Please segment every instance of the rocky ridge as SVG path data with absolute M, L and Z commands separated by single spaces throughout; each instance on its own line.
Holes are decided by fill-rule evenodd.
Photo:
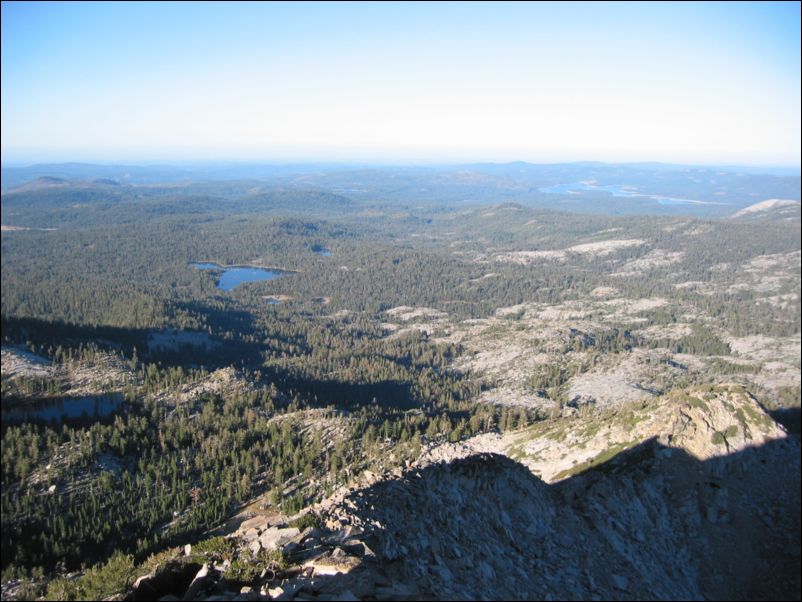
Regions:
M 588 434 L 588 419 L 565 428 L 577 448 L 601 437 L 610 446 L 602 461 L 575 464 L 573 474 L 543 480 L 509 457 L 511 439 L 487 434 L 466 442 L 431 447 L 411 466 L 380 474 L 367 472 L 297 519 L 254 517 L 226 539 L 221 552 L 199 556 L 189 548 L 179 565 L 198 572 L 176 589 L 154 587 L 165 567 L 139 580 L 128 599 L 281 599 L 705 599 L 798 598 L 800 589 L 800 447 L 798 438 L 787 436 L 747 393 L 735 389 L 689 393 L 664 401 L 647 419 L 612 422 Z M 630 438 L 628 447 L 615 443 L 623 432 Z

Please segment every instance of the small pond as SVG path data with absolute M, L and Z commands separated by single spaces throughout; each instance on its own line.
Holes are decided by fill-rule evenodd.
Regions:
M 92 422 L 112 414 L 123 403 L 123 396 L 119 393 L 112 393 L 103 395 L 56 398 L 22 402 L 2 408 L 2 423 L 7 424 L 16 424 L 28 422 L 58 423 L 67 422 Z

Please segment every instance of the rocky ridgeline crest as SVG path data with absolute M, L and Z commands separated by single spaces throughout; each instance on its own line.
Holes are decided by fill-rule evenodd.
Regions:
M 430 449 L 414 464 L 382 474 L 365 472 L 356 484 L 343 488 L 310 510 L 293 526 L 284 519 L 253 518 L 226 539 L 226 552 L 199 558 L 188 548 L 184 562 L 172 561 L 191 574 L 166 585 L 164 567 L 139 580 L 127 599 L 201 600 L 492 599 L 783 599 L 799 597 L 800 525 L 800 439 L 787 436 L 747 393 L 732 388 L 710 393 L 687 393 L 663 402 L 649 420 L 639 420 L 627 431 L 631 444 L 608 460 L 548 484 L 519 463 L 499 453 L 482 453 L 482 445 L 500 451 L 504 443 L 492 436 Z M 235 577 L 244 566 L 249 579 Z

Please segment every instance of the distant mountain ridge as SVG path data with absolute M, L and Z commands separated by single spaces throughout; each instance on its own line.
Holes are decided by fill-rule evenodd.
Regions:
M 98 178 L 91 180 L 74 180 L 52 176 L 40 176 L 40 177 L 3 191 L 3 194 L 9 194 L 57 188 L 66 188 L 83 189 L 97 187 L 120 186 L 120 182 L 116 180 L 107 178 Z
M 625 164 L 575 163 L 538 164 L 513 162 L 452 165 L 399 166 L 324 164 L 221 163 L 157 165 L 97 165 L 73 163 L 2 168 L 2 192 L 29 191 L 55 187 L 87 187 L 86 182 L 111 186 L 170 187 L 178 195 L 183 187 L 204 194 L 231 196 L 224 186 L 252 182 L 251 187 L 268 186 L 289 189 L 323 191 L 359 200 L 410 204 L 439 205 L 491 204 L 513 202 L 527 206 L 573 212 L 614 215 L 627 214 L 687 215 L 701 217 L 728 217 L 764 198 L 800 200 L 800 175 L 779 174 L 778 170 L 740 169 L 728 171 L 724 168 L 654 164 Z

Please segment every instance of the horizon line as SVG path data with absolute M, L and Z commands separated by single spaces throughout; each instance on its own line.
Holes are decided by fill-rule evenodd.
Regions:
M 178 158 L 166 159 L 155 158 L 151 159 L 112 160 L 94 159 L 83 160 L 33 161 L 0 161 L 0 168 L 11 169 L 73 165 L 90 166 L 120 167 L 131 166 L 141 167 L 156 166 L 197 166 L 218 164 L 239 165 L 255 165 L 296 166 L 314 165 L 350 167 L 348 166 L 399 167 L 453 167 L 475 165 L 494 165 L 498 166 L 520 164 L 536 166 L 557 165 L 577 165 L 642 166 L 654 165 L 678 167 L 731 168 L 756 168 L 802 170 L 802 163 L 705 162 L 665 161 L 652 160 L 630 161 L 605 161 L 590 159 L 535 161 L 522 159 L 496 160 L 435 161 L 431 160 L 414 161 L 400 160 L 359 160 L 355 159 L 343 160 L 307 158 L 250 158 L 212 158 L 182 159 Z

